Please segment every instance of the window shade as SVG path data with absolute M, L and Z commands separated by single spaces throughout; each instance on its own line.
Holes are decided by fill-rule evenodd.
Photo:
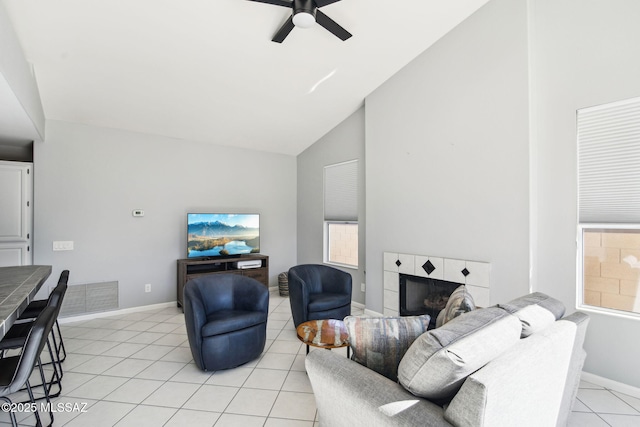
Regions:
M 579 219 L 580 223 L 640 223 L 640 97 L 634 99 L 578 110 L 577 117 L 578 149 Z
M 347 162 L 324 167 L 324 218 L 328 221 L 357 221 L 358 217 L 357 208 L 357 188 L 358 160 Z

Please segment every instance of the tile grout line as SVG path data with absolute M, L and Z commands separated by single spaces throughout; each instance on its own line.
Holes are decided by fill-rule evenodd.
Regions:
M 97 403 L 101 401 L 113 403 L 131 404 L 135 406 L 117 421 L 120 422 L 139 406 L 156 406 L 147 404 L 143 401 L 138 403 L 112 401 L 107 399 L 108 396 L 135 379 L 154 381 L 162 384 L 147 396 L 145 400 L 166 383 L 174 383 L 192 384 L 196 387 L 179 408 L 170 408 L 175 410 L 167 420 L 165 424 L 174 418 L 180 410 L 187 410 L 185 404 L 207 385 L 229 387 L 228 385 L 208 384 L 216 372 L 214 372 L 202 382 L 196 382 L 174 378 L 194 361 L 161 360 L 170 353 L 185 347 L 185 341 L 178 344 L 165 345 L 166 343 L 156 344 L 156 342 L 172 335 L 184 335 L 181 324 L 166 321 L 176 317 L 168 314 L 161 318 L 155 320 L 156 325 L 151 327 L 144 331 L 125 329 L 129 326 L 122 326 L 118 328 L 110 328 L 109 322 L 96 322 L 92 325 L 84 322 L 78 325 L 68 324 L 69 328 L 80 327 L 88 330 L 74 335 L 74 339 L 98 342 L 113 342 L 114 346 L 110 346 L 98 354 L 82 353 L 82 348 L 89 346 L 93 342 L 88 342 L 72 351 L 87 358 L 69 371 L 81 375 L 91 376 L 67 392 L 72 392 L 78 388 L 99 377 L 124 378 L 124 382 L 101 399 L 93 400 Z M 300 348 L 296 353 L 278 352 L 271 352 L 276 342 L 284 342 L 288 344 L 294 340 L 282 339 L 287 325 L 291 319 L 291 313 L 281 309 L 288 299 L 283 299 L 276 305 L 272 305 L 271 313 L 288 314 L 286 321 L 279 315 L 276 323 L 271 323 L 277 328 L 271 328 L 273 336 L 268 346 L 260 357 L 251 364 L 250 371 L 238 386 L 233 386 L 236 390 L 223 412 L 189 409 L 206 413 L 214 413 L 218 416 L 216 424 L 225 413 L 236 415 L 256 417 L 255 415 L 245 414 L 234 414 L 226 411 L 242 389 L 261 390 L 273 390 L 266 388 L 247 387 L 248 380 L 259 370 L 285 372 L 284 379 L 272 404 L 263 424 L 268 423 L 269 418 L 278 419 L 270 416 L 274 408 L 278 398 L 282 393 L 288 378 L 292 377 L 292 372 L 300 371 L 293 368 L 300 355 Z M 138 378 L 140 374 L 159 362 L 178 363 L 184 365 L 167 378 L 160 380 L 156 378 Z M 105 374 L 105 372 L 128 360 L 147 361 L 151 364 L 136 374 L 124 375 Z M 73 370 L 80 368 L 100 356 L 120 359 L 119 361 L 100 373 L 90 372 L 78 372 Z M 279 354 L 292 356 L 292 362 L 288 364 L 287 369 L 278 369 L 258 366 L 267 354 L 277 355 Z M 171 347 L 169 351 L 158 359 L 141 359 L 132 356 L 153 345 Z M 121 344 L 145 344 L 142 348 L 132 354 L 125 356 L 115 354 L 111 355 L 105 354 Z M 128 341 L 146 332 L 163 334 L 150 343 L 133 343 Z M 127 331 L 136 332 L 136 334 L 123 339 L 107 339 L 119 331 Z M 100 336 L 92 340 L 87 336 L 92 329 L 111 331 L 110 333 L 100 332 Z M 149 331 L 162 324 L 176 324 L 175 328 L 164 326 L 165 332 Z M 312 420 L 303 420 L 296 418 L 284 418 L 286 419 L 302 421 L 314 424 L 317 417 L 317 407 Z M 115 321 L 126 321 L 126 314 L 113 319 Z M 293 393 L 314 394 L 307 391 L 290 391 Z M 162 313 L 152 313 L 147 318 L 153 317 Z
M 637 413 L 632 415 L 636 416 L 640 416 L 640 410 L 636 409 L 633 405 L 630 404 L 626 401 L 617 395 L 613 390 L 606 388 L 604 389 L 608 391 L 608 392 L 616 398 L 621 401 L 629 407 L 634 411 Z

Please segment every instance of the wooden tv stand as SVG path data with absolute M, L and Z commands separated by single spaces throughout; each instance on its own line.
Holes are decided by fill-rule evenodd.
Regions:
M 265 255 L 255 254 L 248 254 L 231 257 L 204 259 L 179 259 L 177 262 L 178 267 L 177 272 L 178 277 L 177 282 L 177 305 L 183 308 L 183 295 L 184 287 L 188 280 L 207 275 L 216 274 L 238 274 L 255 279 L 263 284 L 267 287 L 269 286 L 269 257 Z M 261 267 L 248 269 L 239 269 L 234 266 L 235 262 L 249 260 L 261 260 Z

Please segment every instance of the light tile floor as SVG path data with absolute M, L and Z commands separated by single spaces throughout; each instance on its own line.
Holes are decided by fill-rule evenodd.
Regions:
M 181 310 L 173 307 L 132 313 L 71 323 L 61 324 L 68 356 L 64 364 L 63 390 L 61 396 L 53 400 L 54 405 L 60 403 L 75 410 L 55 412 L 54 426 L 191 426 L 224 426 L 311 427 L 318 424 L 314 397 L 304 366 L 306 347 L 297 339 L 288 299 L 271 293 L 265 351 L 258 359 L 235 369 L 215 372 L 202 372 L 193 364 Z M 33 414 L 22 412 L 17 414 L 20 425 L 35 425 Z M 0 424 L 7 425 L 10 419 L 6 413 L 0 413 Z M 352 314 L 362 314 L 362 309 L 354 308 Z M 46 425 L 50 418 L 45 414 L 42 418 Z M 13 401 L 18 401 L 24 397 L 24 393 Z
M 585 381 L 581 381 L 576 401 L 574 403 L 572 415 L 569 421 L 569 427 L 640 427 L 640 399 L 612 390 L 589 383 Z
M 289 300 L 272 292 L 270 302 L 266 350 L 259 359 L 235 369 L 210 373 L 200 371 L 193 362 L 188 344 L 183 313 L 176 307 L 137 312 L 62 325 L 68 356 L 64 364 L 63 392 L 53 403 L 63 405 L 54 415 L 54 426 L 129 426 L 252 427 L 317 427 L 318 421 L 314 397 L 304 366 L 306 347 L 297 339 L 292 321 Z M 569 425 L 577 427 L 602 426 L 640 426 L 640 400 L 582 381 Z M 35 425 L 33 414 L 20 412 L 17 419 L 21 425 Z M 8 414 L 0 412 L 0 426 L 9 423 Z M 352 314 L 362 314 L 363 309 L 353 307 Z M 49 422 L 48 415 L 44 415 L 45 426 Z

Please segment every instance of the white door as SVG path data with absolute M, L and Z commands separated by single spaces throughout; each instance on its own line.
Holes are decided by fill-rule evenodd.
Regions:
M 0 161 L 0 267 L 26 265 L 31 265 L 33 261 L 32 252 L 32 199 L 33 177 L 33 163 Z

